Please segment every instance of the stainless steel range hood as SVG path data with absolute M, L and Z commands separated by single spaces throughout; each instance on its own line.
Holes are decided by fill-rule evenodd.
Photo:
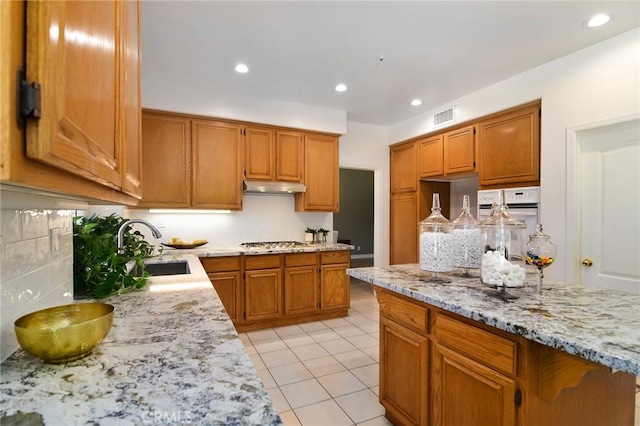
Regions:
M 245 180 L 243 185 L 245 193 L 263 193 L 282 194 L 306 192 L 306 187 L 303 183 L 276 181 L 263 181 Z

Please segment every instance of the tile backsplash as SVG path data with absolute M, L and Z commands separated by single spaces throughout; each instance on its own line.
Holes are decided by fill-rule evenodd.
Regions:
M 0 359 L 4 360 L 18 348 L 13 327 L 14 321 L 21 316 L 36 310 L 73 302 L 73 248 L 72 225 L 75 210 L 20 209 L 4 209 L 0 210 L 0 267 L 1 299 L 0 318 L 1 322 L 0 339 Z

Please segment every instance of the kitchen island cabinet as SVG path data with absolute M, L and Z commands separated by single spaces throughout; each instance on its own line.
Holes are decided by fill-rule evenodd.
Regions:
M 138 1 L 127 2 L 107 1 L 101 2 L 37 1 L 27 2 L 2 2 L 0 9 L 0 25 L 3 29 L 1 66 L 2 78 L 0 126 L 2 143 L 0 178 L 3 183 L 37 190 L 70 195 L 89 200 L 101 200 L 135 206 L 141 196 L 140 167 L 140 153 L 139 28 L 140 6 Z M 26 82 L 38 82 L 40 89 L 39 119 L 29 119 L 19 126 L 16 98 L 18 92 L 16 72 L 19 68 L 26 70 Z M 68 33 L 87 35 L 87 42 L 80 43 L 75 37 L 61 36 Z M 76 78 L 80 75 L 92 78 Z
M 401 424 L 436 425 L 501 425 L 532 426 L 543 425 L 634 426 L 635 376 L 640 373 L 640 342 L 637 330 L 637 320 L 640 316 L 640 297 L 620 292 L 548 282 L 540 293 L 533 285 L 520 289 L 510 289 L 518 298 L 507 302 L 493 295 L 493 289 L 484 286 L 476 279 L 452 277 L 453 283 L 429 283 L 427 274 L 414 265 L 399 265 L 387 267 L 348 269 L 349 275 L 375 285 L 381 313 L 380 401 L 385 407 L 387 417 Z

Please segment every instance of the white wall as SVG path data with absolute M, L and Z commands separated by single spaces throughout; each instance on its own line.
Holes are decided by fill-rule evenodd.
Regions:
M 390 178 L 389 171 L 389 148 L 387 142 L 387 128 L 385 127 L 353 122 L 348 122 L 347 134 L 340 138 L 340 148 L 339 157 L 340 167 L 346 168 L 370 170 L 374 170 L 374 265 L 379 266 L 388 265 L 389 261 L 389 182 Z
M 541 142 L 541 219 L 546 231 L 558 246 L 559 257 L 553 267 L 545 271 L 545 275 L 551 279 L 567 280 L 567 270 L 572 268 L 566 263 L 574 258 L 574 253 L 567 253 L 566 235 L 568 227 L 575 225 L 565 218 L 566 206 L 567 128 L 640 113 L 640 28 L 623 34 L 508 79 L 440 106 L 421 115 L 389 127 L 389 144 L 431 131 L 432 115 L 451 105 L 456 105 L 457 122 L 462 122 L 536 99 L 542 99 Z

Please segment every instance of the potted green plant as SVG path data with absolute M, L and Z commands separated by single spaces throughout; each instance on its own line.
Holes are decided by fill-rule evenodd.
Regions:
M 117 231 L 126 219 L 114 214 L 106 216 L 93 215 L 89 217 L 75 217 L 73 221 L 74 268 L 74 297 L 79 298 L 94 298 L 99 299 L 143 288 L 146 284 L 149 274 L 145 271 L 138 277 L 130 275 L 126 265 L 130 262 L 134 262 L 139 268 L 144 269 L 143 259 L 153 256 L 154 246 L 145 240 L 142 234 L 138 231 L 132 232 L 129 227 L 124 233 L 124 249 L 122 253 L 118 253 L 117 242 Z
M 315 242 L 315 238 L 317 231 L 318 230 L 308 227 L 305 230 L 305 242 L 311 243 Z
M 321 228 L 316 231 L 322 236 L 321 242 L 324 243 L 328 242 L 327 241 L 327 235 L 329 231 L 329 230 L 322 228 Z

